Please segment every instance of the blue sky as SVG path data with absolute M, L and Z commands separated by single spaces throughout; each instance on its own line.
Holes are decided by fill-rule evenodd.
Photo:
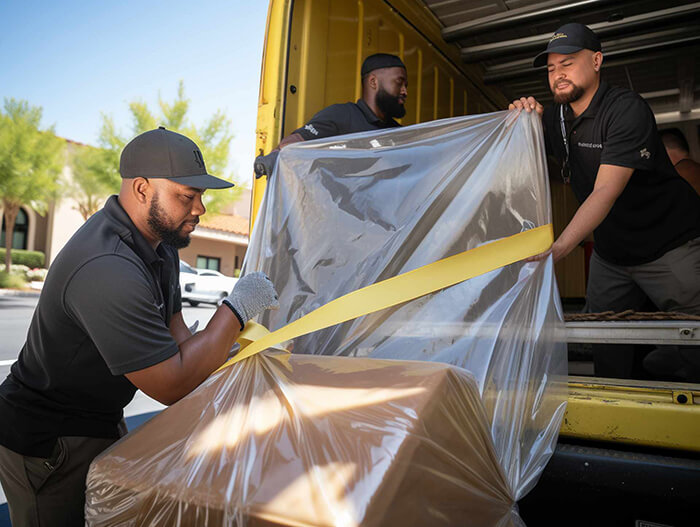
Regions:
M 184 81 L 187 98 L 191 99 L 190 120 L 199 126 L 219 108 L 231 119 L 234 135 L 230 168 L 240 181 L 251 181 L 258 89 L 268 1 L 262 0 L 204 0 L 198 3 L 179 0 L 43 0 L 0 0 L 0 99 L 11 97 L 27 100 L 30 104 L 43 107 L 43 126 L 54 125 L 57 135 L 87 144 L 96 144 L 102 113 L 111 114 L 120 131 L 131 134 L 128 102 L 139 98 L 155 109 L 159 93 L 167 101 L 174 99 L 180 78 Z

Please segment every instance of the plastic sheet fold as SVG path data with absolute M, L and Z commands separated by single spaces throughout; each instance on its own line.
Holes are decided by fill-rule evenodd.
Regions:
M 213 375 L 191 394 L 109 449 L 93 463 L 88 478 L 86 517 L 88 525 L 484 525 L 520 525 L 515 503 L 534 486 L 554 448 L 565 405 L 566 356 L 561 309 L 550 257 L 542 262 L 517 262 L 415 300 L 304 336 L 287 343 L 291 356 L 265 352 Z M 535 115 L 502 112 L 295 144 L 283 149 L 262 203 L 243 271 L 264 270 L 280 293 L 281 310 L 265 314 L 260 321 L 272 331 L 347 293 L 457 253 L 552 222 L 541 126 Z

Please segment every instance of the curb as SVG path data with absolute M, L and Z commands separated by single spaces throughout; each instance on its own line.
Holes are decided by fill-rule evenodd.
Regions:
M 27 297 L 37 297 L 40 295 L 40 291 L 28 291 L 8 289 L 0 289 L 0 297 L 4 296 Z

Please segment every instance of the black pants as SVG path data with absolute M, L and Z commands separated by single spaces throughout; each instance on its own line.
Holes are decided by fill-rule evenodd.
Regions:
M 700 314 L 700 239 L 694 239 L 649 263 L 635 266 L 620 266 L 605 261 L 594 252 L 590 262 L 590 273 L 587 291 L 586 311 L 592 313 L 606 311 L 644 310 L 650 299 L 659 310 L 683 312 L 690 314 Z M 593 346 L 596 376 L 624 378 L 634 377 L 636 357 L 634 345 L 601 345 Z M 665 357 L 660 361 L 669 365 L 665 374 L 686 368 L 696 373 L 700 360 L 700 350 L 693 346 L 677 347 L 665 347 L 651 353 L 658 354 L 663 351 Z M 647 363 L 653 362 L 645 358 L 644 365 L 648 371 Z
M 24 456 L 0 445 L 0 481 L 8 501 L 10 516 L 13 527 L 62 527 L 85 526 L 84 512 L 86 479 L 90 464 L 95 457 L 117 440 L 111 439 L 80 437 L 60 437 L 51 456 L 47 458 Z

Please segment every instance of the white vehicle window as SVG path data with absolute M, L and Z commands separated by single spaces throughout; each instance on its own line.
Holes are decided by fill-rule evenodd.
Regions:
M 190 266 L 185 263 L 181 261 L 180 264 L 180 272 L 183 273 L 197 274 L 195 270 L 193 270 Z

